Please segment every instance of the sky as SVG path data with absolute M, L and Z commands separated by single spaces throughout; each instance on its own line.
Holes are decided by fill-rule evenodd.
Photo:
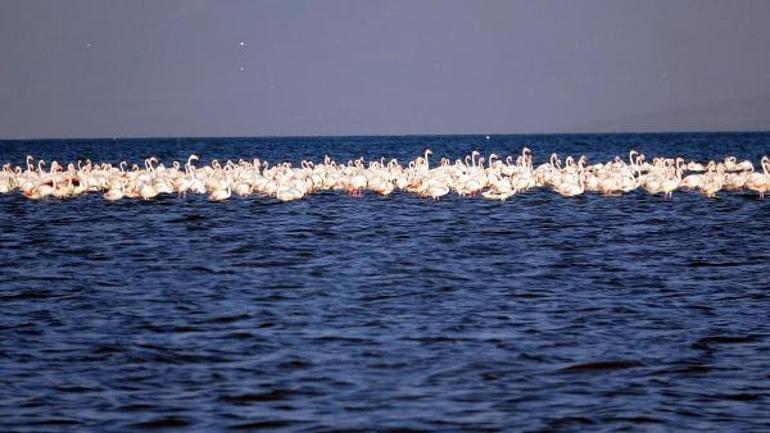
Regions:
M 293 0 L 0 0 L 0 138 L 459 134 L 480 134 L 587 131 L 770 130 L 770 1 L 600 0 L 561 1 Z

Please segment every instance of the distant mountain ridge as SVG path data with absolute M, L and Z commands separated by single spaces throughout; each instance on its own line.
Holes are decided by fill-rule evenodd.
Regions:
M 607 119 L 602 119 L 581 124 L 569 129 L 568 132 L 649 132 L 704 131 L 765 131 L 770 130 L 770 94 L 757 97 L 713 102 L 695 106 L 630 115 Z

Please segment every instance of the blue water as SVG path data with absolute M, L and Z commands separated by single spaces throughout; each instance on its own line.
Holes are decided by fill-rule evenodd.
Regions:
M 359 199 L 328 191 L 291 204 L 257 196 L 213 205 L 203 196 L 106 202 L 97 194 L 70 200 L 29 201 L 17 193 L 0 196 L 0 431 L 255 431 L 551 431 L 562 432 L 669 431 L 770 431 L 770 202 L 748 193 L 726 193 L 714 201 L 695 193 L 675 193 L 671 201 L 639 191 L 619 197 L 582 196 L 568 200 L 548 191 L 534 191 L 502 203 L 450 196 L 437 202 L 397 193 L 386 199 L 369 194 Z M 770 151 L 770 134 L 575 135 L 408 137 L 0 141 L 0 162 L 23 163 L 25 154 L 67 162 L 80 158 L 117 162 L 157 155 L 167 164 L 195 152 L 205 161 L 260 157 L 270 161 L 353 157 L 413 159 L 429 146 L 436 156 L 461 157 L 474 149 L 506 155 L 529 145 L 540 163 L 553 152 L 588 155 L 590 161 L 604 161 L 634 148 L 648 154 L 703 159 L 733 155 L 755 161 Z

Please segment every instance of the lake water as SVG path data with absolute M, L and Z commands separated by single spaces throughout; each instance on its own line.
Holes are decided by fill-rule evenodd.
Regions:
M 106 202 L 97 194 L 70 200 L 29 201 L 17 193 L 0 196 L 0 431 L 115 431 L 176 429 L 187 431 L 555 431 L 559 432 L 672 431 L 770 431 L 770 202 L 748 193 L 724 193 L 715 201 L 694 193 L 676 192 L 671 200 L 639 191 L 619 197 L 582 196 L 567 200 L 550 191 L 532 191 L 501 203 L 450 196 L 438 201 L 405 195 L 352 197 L 328 191 L 291 204 L 257 196 L 214 204 L 199 196 Z M 662 134 L 479 136 L 0 141 L 0 162 L 23 163 L 26 153 L 49 160 L 140 161 L 154 154 L 167 164 L 195 152 L 205 161 L 260 157 L 270 161 L 356 157 L 413 159 L 429 146 L 438 157 L 458 158 L 474 150 L 514 155 L 529 144 L 539 164 L 552 152 L 588 156 L 590 161 L 605 161 L 634 148 L 647 154 L 706 159 L 735 155 L 755 162 L 770 151 L 770 133 L 746 134 Z

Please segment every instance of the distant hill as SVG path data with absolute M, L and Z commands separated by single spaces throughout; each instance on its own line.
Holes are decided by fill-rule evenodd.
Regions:
M 761 97 L 714 102 L 701 105 L 677 109 L 659 111 L 599 120 L 578 125 L 570 129 L 570 132 L 633 132 L 656 131 L 660 132 L 677 131 L 766 131 L 770 130 L 770 94 Z

